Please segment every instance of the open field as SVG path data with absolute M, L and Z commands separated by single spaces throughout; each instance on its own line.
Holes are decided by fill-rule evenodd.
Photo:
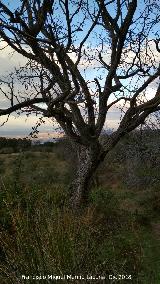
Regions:
M 147 157 L 147 150 L 141 157 L 133 151 L 128 159 L 129 150 L 126 142 L 124 148 L 120 144 L 100 168 L 95 177 L 90 195 L 90 203 L 79 214 L 75 215 L 68 209 L 67 202 L 69 195 L 69 184 L 74 174 L 73 156 L 68 159 L 68 152 L 62 147 L 45 148 L 42 146 L 19 153 L 0 153 L 1 225 L 1 278 L 0 283 L 4 284 L 17 283 L 55 283 L 54 281 L 44 280 L 32 280 L 31 275 L 81 275 L 104 276 L 106 280 L 87 280 L 87 283 L 116 283 L 108 279 L 109 275 L 132 275 L 132 280 L 124 280 L 119 283 L 133 283 L 160 284 L 160 222 L 159 218 L 160 210 L 160 190 L 159 153 L 152 159 Z M 86 280 L 60 280 L 56 283 L 86 283 Z M 30 280 L 22 280 L 21 274 L 30 276 Z

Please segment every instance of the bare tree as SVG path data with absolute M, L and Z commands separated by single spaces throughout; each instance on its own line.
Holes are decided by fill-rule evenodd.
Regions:
M 0 1 L 0 31 L 1 41 L 29 60 L 26 67 L 19 70 L 16 75 L 23 81 L 26 91 L 19 90 L 17 93 L 14 88 L 14 77 L 7 82 L 8 91 L 2 86 L 7 83 L 1 80 L 1 91 L 10 103 L 9 107 L 0 109 L 0 115 L 9 115 L 16 111 L 23 111 L 40 113 L 45 117 L 54 118 L 63 129 L 77 151 L 78 157 L 78 165 L 76 177 L 72 184 L 73 193 L 71 199 L 72 207 L 78 207 L 88 195 L 90 181 L 94 173 L 107 154 L 118 142 L 123 136 L 145 122 L 146 118 L 151 114 L 160 110 L 160 85 L 158 81 L 160 73 L 160 68 L 157 55 L 160 50 L 157 24 L 159 20 L 159 6 L 157 1 L 144 0 L 140 1 L 132 0 L 96 0 L 92 1 L 86 0 L 21 0 L 18 7 L 9 6 L 6 1 Z M 100 135 L 105 125 L 109 110 L 120 102 L 121 108 L 124 102 L 123 114 L 118 127 L 112 134 L 108 135 L 105 141 L 101 142 Z M 152 95 L 148 90 L 153 86 Z

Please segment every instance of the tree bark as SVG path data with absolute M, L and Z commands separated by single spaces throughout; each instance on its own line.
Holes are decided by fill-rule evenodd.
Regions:
M 86 205 L 87 201 L 88 203 L 89 192 L 91 184 L 92 178 L 96 170 L 103 158 L 103 154 L 101 145 L 98 143 L 93 143 L 90 147 L 78 146 L 77 149 L 77 154 L 78 158 L 77 165 L 77 172 L 74 180 L 71 185 L 71 192 L 70 205 L 72 209 L 76 209 L 80 208 L 81 205 Z
M 71 185 L 71 190 L 70 207 L 73 209 L 77 209 L 81 207 L 81 205 L 86 205 L 88 201 L 89 193 L 91 186 L 91 182 L 95 172 L 108 153 L 112 150 L 121 138 L 125 136 L 126 132 L 121 130 L 115 132 L 111 135 L 107 137 L 102 141 L 100 143 L 98 139 L 92 143 L 91 143 L 89 147 L 87 147 L 77 144 L 71 145 L 75 148 L 76 148 L 78 160 L 77 163 L 77 172 L 74 180 Z

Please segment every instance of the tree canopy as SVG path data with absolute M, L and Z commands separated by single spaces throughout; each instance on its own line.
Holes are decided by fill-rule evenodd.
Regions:
M 90 1 L 83 0 L 79 1 L 70 0 L 60 1 L 29 1 L 23 0 L 11 7 L 4 1 L 0 1 L 1 16 L 0 21 L 0 35 L 3 48 L 7 45 L 28 59 L 28 65 L 18 71 L 19 77 L 28 90 L 24 96 L 19 91 L 19 95 L 13 92 L 13 79 L 7 82 L 10 89 L 10 93 L 5 94 L 10 103 L 8 108 L 0 110 L 0 115 L 9 114 L 20 109 L 40 112 L 49 117 L 55 117 L 66 133 L 80 143 L 86 144 L 92 136 L 101 134 L 109 109 L 118 102 L 123 101 L 127 109 L 119 127 L 128 132 L 143 122 L 149 114 L 160 109 L 160 86 L 156 80 L 160 74 L 160 69 L 157 55 L 159 51 L 158 25 L 159 15 L 159 7 L 157 1 L 106 1 L 102 0 Z M 154 85 L 154 94 L 150 94 L 149 99 L 144 99 L 144 93 L 153 81 L 156 81 Z M 40 107 L 36 103 L 45 103 L 47 107 Z M 2 85 L 6 83 L 1 80 L 1 89 L 4 93 Z

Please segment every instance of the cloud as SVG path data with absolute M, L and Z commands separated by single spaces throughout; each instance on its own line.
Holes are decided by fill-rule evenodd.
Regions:
M 7 119 L 7 116 L 0 117 L 0 126 L 0 136 L 5 132 L 6 134 L 6 131 L 11 132 L 13 136 L 15 131 L 15 136 L 17 132 L 17 131 L 23 134 L 23 135 L 27 135 L 32 131 L 32 127 L 35 127 L 38 122 L 40 117 L 34 116 L 35 115 L 31 115 L 28 117 L 24 116 L 26 115 L 18 116 L 19 117 L 12 115 L 8 118 L 10 119 L 3 125 L 2 125 Z M 55 128 L 59 127 L 58 126 L 58 124 L 53 122 L 51 119 L 44 118 L 45 123 L 41 125 L 38 129 L 43 132 L 53 132 Z
M 25 65 L 27 61 L 25 57 L 18 53 L 14 51 L 13 50 L 11 47 L 7 46 L 2 42 L 0 42 L 0 73 L 1 77 L 2 75 L 4 76 L 13 71 L 14 71 L 14 68 L 19 68 L 17 67 Z

